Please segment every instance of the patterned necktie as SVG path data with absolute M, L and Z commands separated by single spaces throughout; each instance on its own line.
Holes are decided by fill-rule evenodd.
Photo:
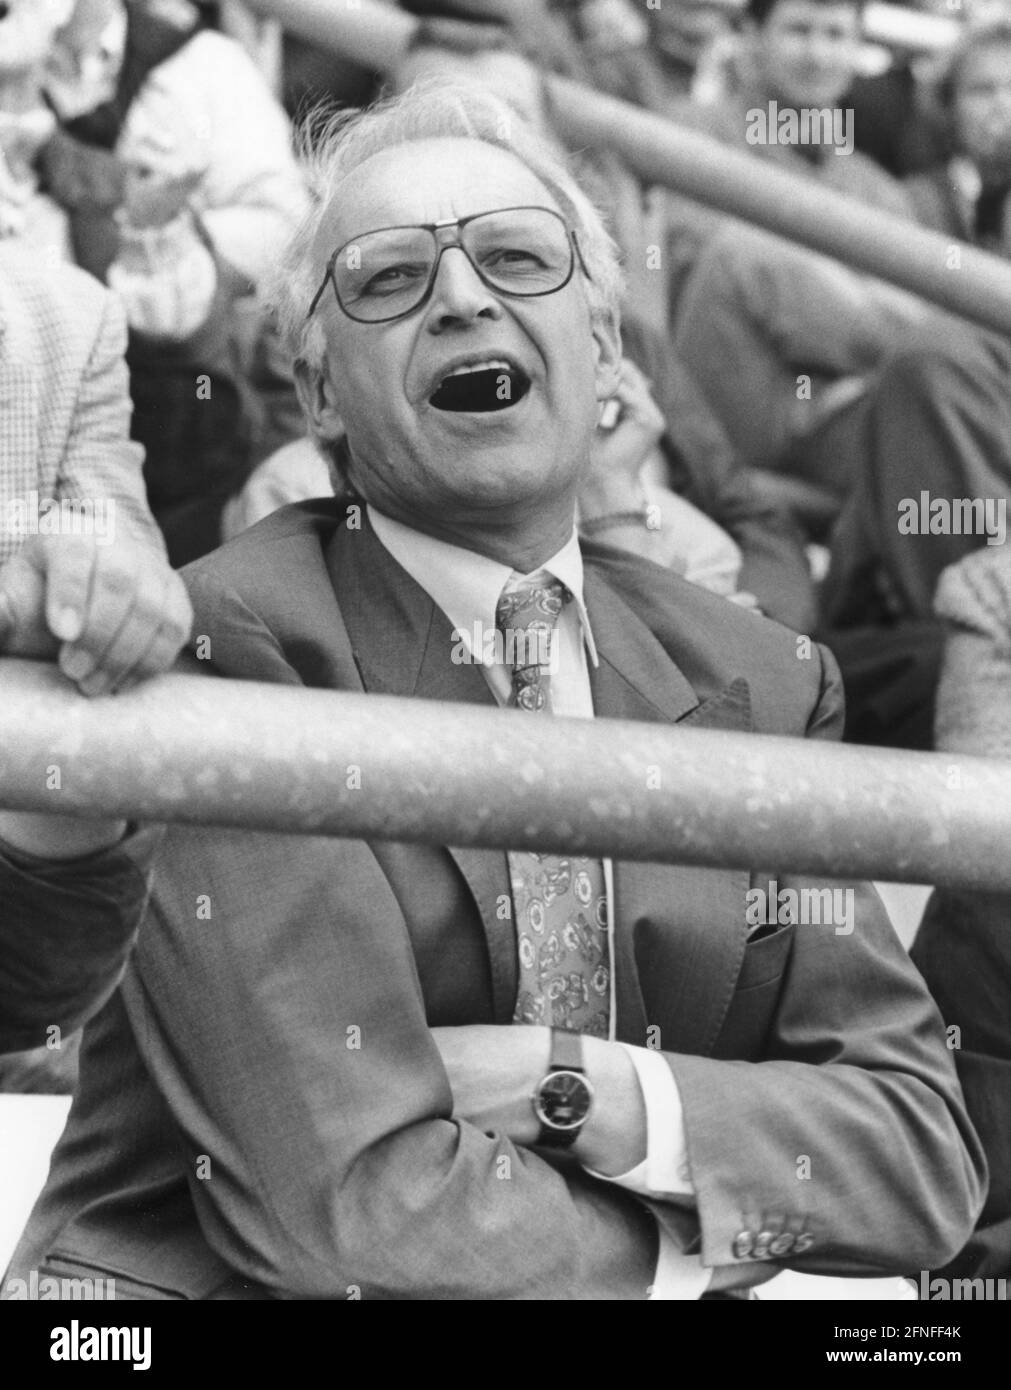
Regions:
M 513 1022 L 550 1025 L 607 1039 L 609 1028 L 610 982 L 607 904 L 603 866 L 600 860 L 516 851 L 508 854 L 518 940 L 519 986 Z M 551 712 L 549 666 L 558 616 L 571 595 L 562 583 L 542 571 L 528 577 L 512 575 L 503 590 L 496 613 L 497 628 L 502 635 L 505 661 L 512 668 L 512 705 L 531 712 Z

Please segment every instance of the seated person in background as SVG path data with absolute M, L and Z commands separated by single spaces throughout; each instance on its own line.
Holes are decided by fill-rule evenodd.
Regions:
M 631 57 L 627 60 L 628 84 L 615 94 L 643 105 L 661 115 L 669 116 L 676 102 L 697 94 L 698 86 L 717 65 L 719 57 L 732 47 L 735 29 L 745 8 L 744 0 L 684 0 L 677 4 L 646 6 L 645 17 L 650 29 L 648 40 L 637 62 Z
M 969 32 L 953 56 L 941 88 L 941 101 L 950 121 L 953 155 L 947 162 L 908 180 L 905 185 L 918 219 L 925 225 L 1007 257 L 1011 252 L 1011 17 Z
M 911 952 L 949 1025 L 959 1028 L 959 1043 L 953 1052 L 969 1111 L 986 1151 L 990 1175 L 990 1191 L 975 1234 L 960 1255 L 942 1272 L 951 1277 L 1011 1277 L 1011 893 L 983 893 L 938 888 L 931 899 Z M 952 766 L 957 768 L 959 753 L 1011 759 L 1011 545 L 975 553 L 944 572 L 937 591 L 936 610 L 946 624 L 948 637 L 937 703 L 936 747 L 952 755 Z
M 843 114 L 844 96 L 856 73 L 860 47 L 863 0 L 749 0 L 736 64 L 730 68 L 725 88 L 707 93 L 704 99 L 678 102 L 662 114 L 735 148 L 817 181 L 832 190 L 896 215 L 910 216 L 909 202 L 901 185 L 872 160 L 852 147 L 852 130 L 837 127 L 836 117 Z M 724 216 L 672 192 L 666 196 L 667 232 L 665 259 L 670 262 L 672 318 L 686 277 Z M 799 124 L 802 112 L 826 113 L 807 129 Z M 796 134 L 791 137 L 787 123 L 791 114 L 796 117 Z
M 852 933 L 779 924 L 747 938 L 748 872 L 176 826 L 141 831 L 107 850 L 108 873 L 130 875 L 153 861 L 152 903 L 120 989 L 88 1030 L 76 1103 L 12 1269 L 117 1269 L 117 1295 L 153 1298 L 249 1297 L 423 1299 L 691 1298 L 762 1281 L 783 1263 L 812 1273 L 908 1272 L 945 1261 L 965 1242 L 981 1204 L 984 1175 L 936 1012 L 872 891 L 855 885 Z M 349 500 L 287 508 L 188 570 L 186 576 L 217 675 L 478 704 L 502 720 L 603 716 L 821 738 L 837 732 L 842 708 L 832 659 L 816 647 L 800 660 L 795 635 L 636 557 L 577 539 L 573 518 L 601 402 L 617 393 L 621 366 L 616 252 L 591 204 L 549 147 L 481 89 L 443 89 L 342 118 L 316 156 L 319 202 L 282 265 L 282 318 L 312 434 L 348 471 Z M 476 622 L 515 655 L 518 636 L 558 629 L 558 664 L 457 657 Z M 586 1069 L 567 1108 L 551 1099 L 563 1059 Z M 194 921 L 195 894 L 209 894 L 214 920 Z
M 853 443 L 867 392 L 881 363 L 932 315 L 928 306 L 913 295 L 758 229 L 735 224 L 723 226 L 700 256 L 684 288 L 674 326 L 674 348 L 693 376 L 739 458 L 765 495 L 791 507 L 814 538 L 822 539 L 852 489 L 859 456 Z
M 134 436 L 146 447 L 145 475 L 150 505 L 166 537 L 170 559 L 178 566 L 219 544 L 221 508 L 248 475 L 250 442 L 238 362 L 259 330 L 253 294 L 306 208 L 304 186 L 292 151 L 289 124 L 251 60 L 236 42 L 131 0 L 78 0 L 73 17 L 57 38 L 46 77 L 48 96 L 61 125 L 45 152 L 44 169 L 50 192 L 70 213 L 77 261 L 117 290 L 127 310 Z
M 661 340 L 634 321 L 622 329 L 626 360 L 615 401 L 619 414 L 611 430 L 598 429 L 579 499 L 581 533 L 676 570 L 690 580 L 749 606 L 753 602 L 766 615 L 802 633 L 811 630 L 815 621 L 814 590 L 800 532 L 784 510 L 766 499 L 752 486 L 749 471 L 739 466 L 729 444 L 676 355 Z
M 757 479 L 771 500 L 790 505 L 815 539 L 821 540 L 852 485 L 852 437 L 866 380 L 907 331 L 927 318 L 928 308 L 909 294 L 747 225 L 673 199 L 668 246 L 673 342 L 744 463 L 772 475 Z M 698 127 L 879 210 L 910 218 L 911 206 L 901 185 L 852 147 L 853 130 L 842 100 L 857 68 L 861 6 L 845 0 L 753 0 L 751 39 L 743 51 L 741 83 L 717 107 L 696 109 Z M 797 117 L 794 131 L 783 123 L 784 114 Z M 690 107 L 676 116 L 692 119 Z
M 24 247 L 0 245 L 0 377 L 6 393 L 0 420 L 0 627 L 3 637 L 20 640 L 18 613 L 49 585 L 53 630 L 60 630 L 60 609 L 81 607 L 84 623 L 79 637 L 66 629 L 59 659 L 64 672 L 90 694 L 109 688 L 139 663 L 138 673 L 152 673 L 171 663 L 188 633 L 189 606 L 180 582 L 166 564 L 164 544 L 144 499 L 141 448 L 129 439 L 130 402 L 124 352 L 126 332 L 117 298 L 76 267 L 41 262 Z M 67 917 L 43 923 L 35 939 L 24 933 L 16 884 L 0 894 L 4 937 L 0 949 L 0 971 L 8 971 L 0 999 L 0 1034 L 4 1051 L 34 1048 L 47 1039 L 39 1018 L 76 1027 L 97 978 L 114 978 L 101 942 L 107 940 L 117 970 L 129 937 L 113 929 L 79 930 Z M 0 1062 L 0 1089 L 59 1088 L 72 1081 L 71 1052 L 65 1047 Z M 87 826 L 62 822 L 51 843 L 55 856 L 85 853 Z M 58 983 L 35 1001 L 33 990 L 52 978 Z
M 578 77 L 595 89 L 668 116 L 671 104 L 696 92 L 699 86 L 709 82 L 711 69 L 720 61 L 735 20 L 743 9 L 744 0 L 681 0 L 676 4 L 644 6 L 631 0 L 585 0 L 562 10 L 584 70 Z M 524 50 L 533 61 L 539 61 L 538 46 L 524 45 Z M 521 25 L 514 30 L 521 39 Z
M 941 571 L 974 551 L 1006 544 L 1007 513 L 1011 504 L 1011 341 L 938 314 L 891 355 L 873 382 L 853 436 L 854 484 L 832 532 L 830 565 L 819 596 L 821 615 L 818 633 L 841 662 L 847 693 L 847 736 L 859 741 L 929 749 L 944 632 L 932 609 Z
M 0 6 L 0 240 L 13 239 L 29 244 L 38 256 L 47 256 L 47 264 L 70 257 L 69 227 L 64 212 L 41 188 L 36 164 L 39 152 L 52 135 L 56 122 L 42 95 L 44 67 L 53 35 L 69 16 L 75 0 L 8 0 Z

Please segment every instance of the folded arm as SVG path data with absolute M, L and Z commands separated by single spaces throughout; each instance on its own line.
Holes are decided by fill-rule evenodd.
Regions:
M 212 1179 L 190 1185 L 207 1239 L 233 1268 L 285 1298 L 344 1298 L 349 1285 L 378 1298 L 646 1298 L 658 1251 L 655 1221 L 636 1199 L 579 1171 L 564 1173 L 506 1136 L 454 1118 L 451 1087 L 426 1019 L 408 932 L 397 900 L 365 844 L 262 835 L 194 832 L 173 828 L 158 860 L 153 908 L 122 991 L 146 1064 L 173 1110 L 195 1167 L 201 1154 L 210 1157 Z M 211 917 L 197 921 L 197 896 L 206 895 Z

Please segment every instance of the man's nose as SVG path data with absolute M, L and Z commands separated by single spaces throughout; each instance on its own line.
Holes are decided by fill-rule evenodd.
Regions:
M 479 317 L 500 318 L 503 310 L 493 292 L 484 284 L 461 247 L 451 246 L 444 250 L 438 267 L 429 308 L 429 321 L 431 330 L 437 332 L 461 322 L 469 322 Z

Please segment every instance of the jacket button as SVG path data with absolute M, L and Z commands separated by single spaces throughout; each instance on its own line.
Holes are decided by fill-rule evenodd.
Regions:
M 747 1259 L 751 1252 L 753 1239 L 753 1232 L 745 1230 L 738 1233 L 735 1237 L 732 1244 L 732 1252 L 735 1258 L 740 1259 Z
M 785 1255 L 793 1249 L 794 1243 L 794 1235 L 788 1232 L 784 1232 L 777 1235 L 772 1241 L 769 1246 L 769 1252 L 771 1256 L 776 1257 Z
M 755 1239 L 752 1251 L 752 1258 L 758 1260 L 763 1260 L 769 1257 L 771 1244 L 775 1236 L 775 1232 L 764 1230 L 759 1232 Z

